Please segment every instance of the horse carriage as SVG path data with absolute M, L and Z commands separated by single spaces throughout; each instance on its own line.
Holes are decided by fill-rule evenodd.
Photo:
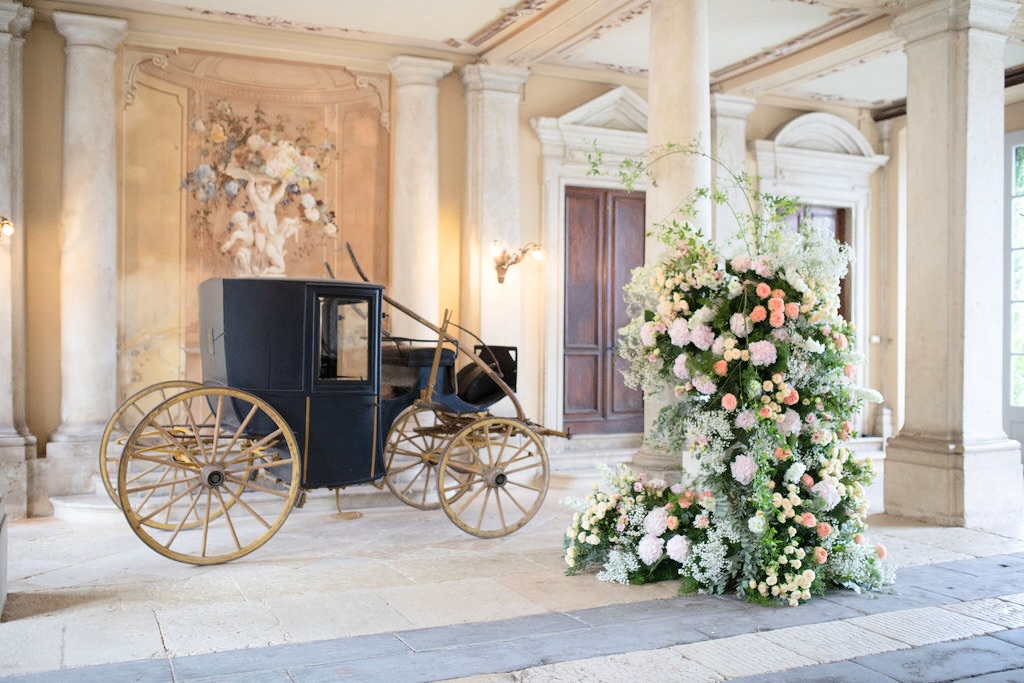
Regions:
M 157 552 L 176 561 L 202 565 L 226 562 L 246 555 L 270 540 L 311 489 L 340 489 L 357 484 L 385 485 L 403 502 L 418 509 L 440 509 L 463 531 L 482 538 L 502 537 L 526 525 L 541 507 L 549 483 L 549 466 L 543 436 L 568 436 L 528 421 L 516 396 L 517 351 L 514 347 L 463 346 L 448 330 L 455 325 L 447 318 L 437 327 L 386 295 L 379 284 L 330 280 L 214 278 L 199 286 L 200 339 L 203 383 L 172 381 L 155 384 L 127 398 L 110 418 L 100 444 L 100 471 L 105 487 L 140 540 Z M 393 336 L 384 329 L 383 303 L 434 331 L 437 339 L 419 340 Z M 508 397 L 514 417 L 494 416 L 488 409 Z

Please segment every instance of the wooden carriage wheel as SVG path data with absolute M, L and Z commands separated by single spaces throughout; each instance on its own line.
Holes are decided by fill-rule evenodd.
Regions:
M 455 434 L 448 444 L 441 458 L 438 489 L 442 507 L 452 522 L 465 532 L 484 538 L 500 537 L 514 532 L 526 524 L 539 510 L 547 491 L 550 475 L 546 451 L 538 434 L 520 420 L 487 416 L 470 423 Z
M 172 380 L 151 385 L 133 394 L 120 404 L 107 422 L 100 442 L 99 469 L 104 487 L 115 504 L 120 506 L 116 485 L 118 468 L 124 444 L 127 437 L 143 418 L 157 405 L 180 392 L 202 386 L 198 383 L 185 380 Z M 174 428 L 170 414 L 156 417 L 158 424 L 165 428 Z
M 419 509 L 437 509 L 441 504 L 437 496 L 437 480 L 438 464 L 446 442 L 447 435 L 443 433 L 443 426 L 433 409 L 414 404 L 403 411 L 394 422 L 388 434 L 385 446 L 385 483 L 395 496 L 406 504 Z
M 242 557 L 264 544 L 279 529 L 298 500 L 300 489 L 300 461 L 297 443 L 288 423 L 266 401 L 245 392 L 223 387 L 206 387 L 186 391 L 161 402 L 139 423 L 128 438 L 119 464 L 117 489 L 122 510 L 136 535 L 153 550 L 173 560 L 200 565 L 222 563 Z M 172 430 L 162 427 L 163 415 L 174 415 L 176 428 Z

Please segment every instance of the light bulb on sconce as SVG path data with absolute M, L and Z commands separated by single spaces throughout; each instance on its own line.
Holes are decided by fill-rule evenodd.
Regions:
M 4 237 L 10 237 L 14 234 L 15 230 L 13 222 L 5 216 L 0 216 L 0 234 Z
M 535 260 L 542 260 L 544 255 L 541 246 L 533 242 L 529 242 L 516 251 L 510 252 L 496 239 L 491 245 L 490 251 L 494 259 L 498 282 L 503 283 L 507 272 L 510 267 L 520 262 L 528 254 L 532 254 Z

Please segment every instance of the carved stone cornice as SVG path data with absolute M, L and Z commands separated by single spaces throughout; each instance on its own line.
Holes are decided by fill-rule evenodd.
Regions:
M 521 67 L 499 65 L 471 64 L 461 68 L 460 74 L 466 91 L 482 91 L 512 93 L 518 96 L 522 86 L 529 77 L 529 70 Z
M 924 40 L 938 34 L 969 29 L 976 29 L 1005 35 L 1012 25 L 1021 7 L 1021 3 L 1016 0 L 931 0 L 900 14 L 893 22 L 893 28 L 908 43 Z
M 379 112 L 379 123 L 386 130 L 390 130 L 390 79 L 386 74 L 350 69 L 345 69 L 355 77 L 356 87 L 360 89 L 369 89 L 377 96 L 377 108 Z
M 168 66 L 169 62 L 168 55 L 163 53 L 151 54 L 142 56 L 134 60 L 128 68 L 128 73 L 125 79 L 123 100 L 125 110 L 134 103 L 136 95 L 136 80 L 139 70 L 144 64 L 149 63 L 162 70 Z
M 34 14 L 34 10 L 23 6 L 19 3 L 2 0 L 0 3 L 0 32 L 5 32 L 16 38 L 22 38 L 31 25 Z
M 57 11 L 53 15 L 55 24 L 58 31 L 64 38 L 68 47 L 91 46 L 113 51 L 123 42 L 128 25 L 127 20 Z
M 436 87 L 438 80 L 450 72 L 454 66 L 452 62 L 441 60 L 404 55 L 400 55 L 390 60 L 388 65 L 397 86 L 416 85 L 426 85 Z

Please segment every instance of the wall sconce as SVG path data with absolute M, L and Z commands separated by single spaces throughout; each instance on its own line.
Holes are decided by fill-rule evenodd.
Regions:
M 528 253 L 532 253 L 535 260 L 539 260 L 543 259 L 543 251 L 541 246 L 533 242 L 529 242 L 516 251 L 508 252 L 500 242 L 496 240 L 491 244 L 491 253 L 494 258 L 498 281 L 503 284 L 508 268 L 520 262 Z
M 5 216 L 0 216 L 0 234 L 4 237 L 10 237 L 14 234 L 15 230 L 13 222 Z

